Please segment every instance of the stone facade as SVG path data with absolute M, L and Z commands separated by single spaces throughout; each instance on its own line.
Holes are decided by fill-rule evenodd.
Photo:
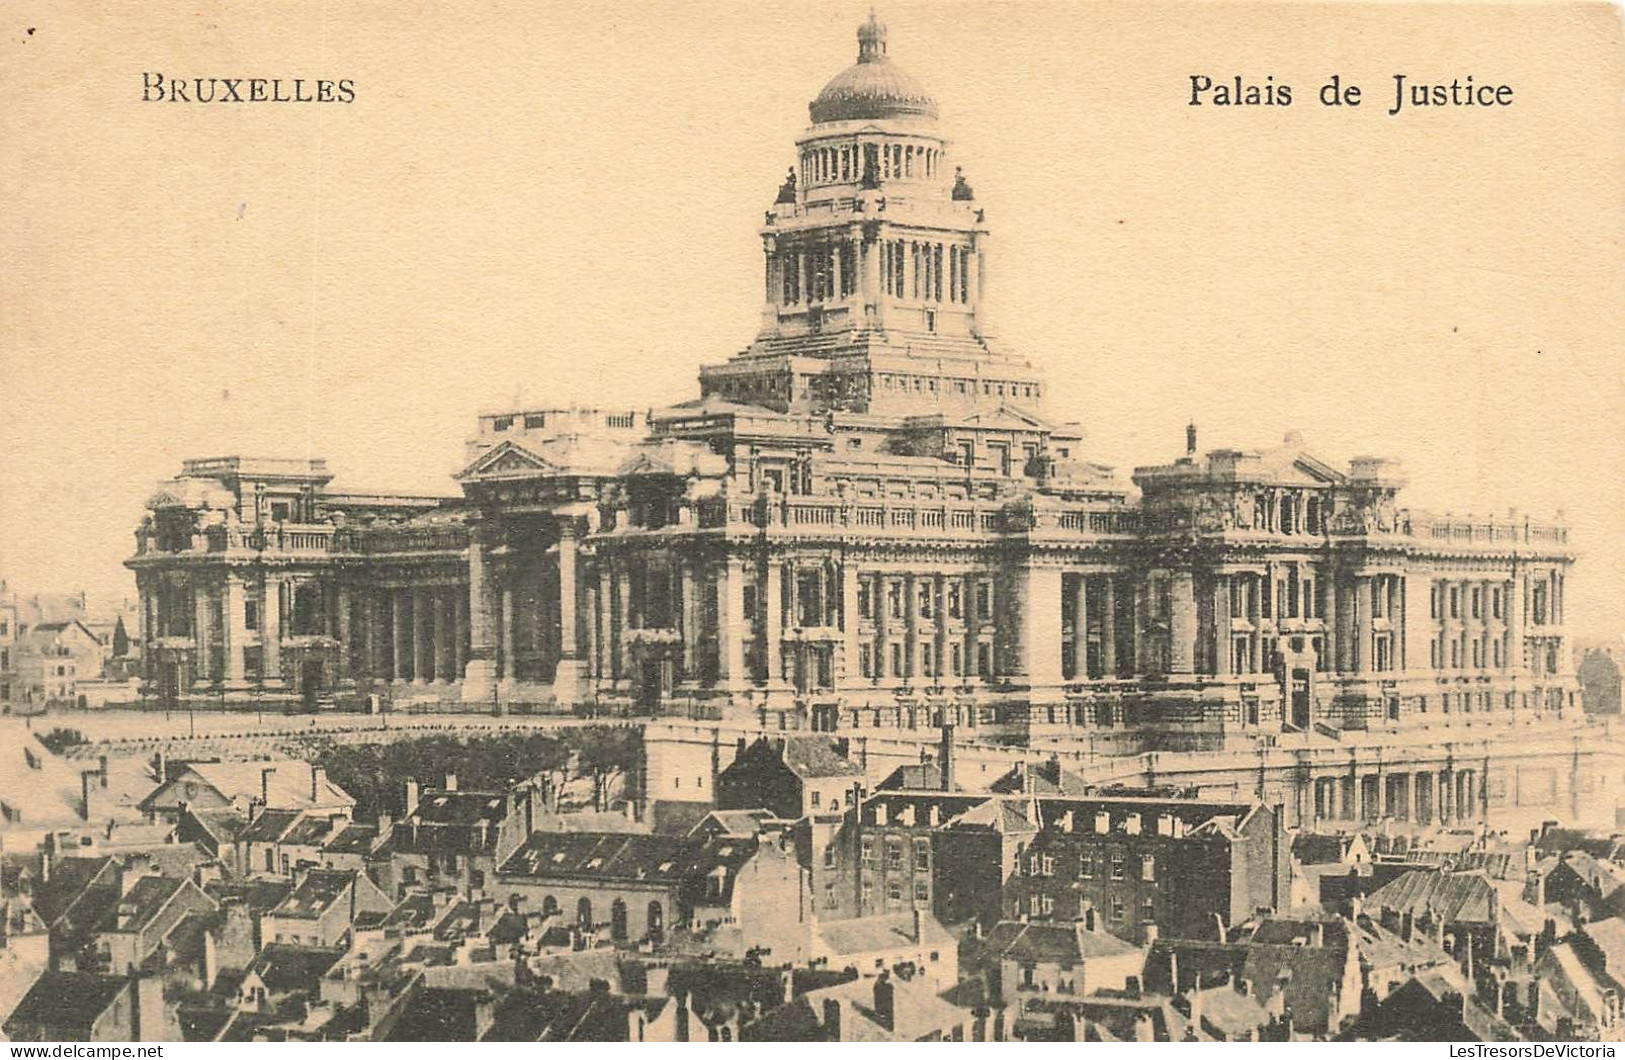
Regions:
M 1336 467 L 1309 454 L 1294 435 L 1269 451 L 1198 450 L 1194 426 L 1180 457 L 1121 476 L 1088 459 L 1081 429 L 1049 418 L 1042 372 L 993 340 L 988 316 L 989 224 L 940 133 L 935 102 L 889 60 L 883 26 L 861 27 L 859 61 L 817 97 L 792 170 L 763 219 L 763 323 L 747 350 L 700 371 L 700 397 L 662 410 L 520 408 L 481 416 L 456 498 L 335 494 L 322 461 L 192 460 L 151 498 L 135 555 L 147 695 L 238 704 L 367 694 L 479 709 L 570 709 L 581 704 L 788 728 L 912 728 L 954 722 L 968 738 L 1022 744 L 1093 731 L 1159 732 L 1193 749 L 1236 735 L 1422 727 L 1535 718 L 1560 724 L 1578 713 L 1563 603 L 1571 558 L 1563 525 L 1434 515 L 1403 507 L 1396 463 L 1367 457 Z

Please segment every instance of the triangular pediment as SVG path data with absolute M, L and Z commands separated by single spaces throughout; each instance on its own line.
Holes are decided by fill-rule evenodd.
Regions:
M 1012 406 L 1002 405 L 995 409 L 977 413 L 955 420 L 945 421 L 944 425 L 958 428 L 992 430 L 1047 431 L 1051 430 L 1051 425 L 1031 414 Z
M 177 493 L 167 489 L 160 489 L 149 497 L 145 506 L 150 509 L 160 509 L 188 507 L 187 501 Z
M 561 469 L 529 450 L 511 441 L 505 441 L 491 449 L 454 477 L 458 481 L 527 478 L 559 473 Z
M 1303 485 L 1310 486 L 1333 485 L 1342 483 L 1346 476 L 1328 464 L 1307 453 L 1300 452 L 1293 455 L 1286 469 L 1289 476 Z

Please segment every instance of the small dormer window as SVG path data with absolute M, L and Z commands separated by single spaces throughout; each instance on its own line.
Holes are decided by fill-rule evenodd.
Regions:
M 493 432 L 504 432 L 510 429 L 514 422 L 514 416 L 502 416 L 494 419 L 492 423 Z

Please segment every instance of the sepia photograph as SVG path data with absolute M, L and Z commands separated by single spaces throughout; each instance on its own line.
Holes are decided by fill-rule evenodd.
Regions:
M 7 1044 L 9 1056 L 184 1057 L 222 1043 L 407 1042 L 1451 1043 L 1451 1056 L 1611 1057 L 1625 1024 L 1625 15 L 1609 3 L 953 1 L 753 6 L 710 0 L 509 6 L 425 0 L 171 6 L 18 0 L 0 9 L 0 1037 L 9 1043 L 167 1043 L 93 1053 Z

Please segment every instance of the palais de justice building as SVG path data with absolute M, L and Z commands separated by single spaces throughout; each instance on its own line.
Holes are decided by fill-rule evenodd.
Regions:
M 990 269 L 989 226 L 943 135 L 934 98 L 889 58 L 885 30 L 872 19 L 858 31 L 858 60 L 821 90 L 761 229 L 763 292 L 760 330 L 748 349 L 699 371 L 699 397 L 661 410 L 520 407 L 481 416 L 455 498 L 335 493 L 323 461 L 194 459 L 154 494 L 136 537 L 146 683 L 150 696 L 247 702 L 371 693 L 490 710 L 621 703 L 645 712 L 822 729 L 922 728 L 952 722 L 974 739 L 1021 744 L 1084 731 L 1156 733 L 1163 746 L 1203 747 L 1248 734 L 1387 730 L 1573 718 L 1579 714 L 1564 630 L 1567 529 L 1526 519 L 1441 518 L 1405 507 L 1397 463 L 1371 457 L 1336 466 L 1305 452 L 1295 435 L 1268 451 L 1199 450 L 1195 428 L 1170 443 L 1172 459 L 1121 475 L 1090 460 L 1080 429 L 1050 418 L 1044 373 L 990 335 L 983 309 Z

